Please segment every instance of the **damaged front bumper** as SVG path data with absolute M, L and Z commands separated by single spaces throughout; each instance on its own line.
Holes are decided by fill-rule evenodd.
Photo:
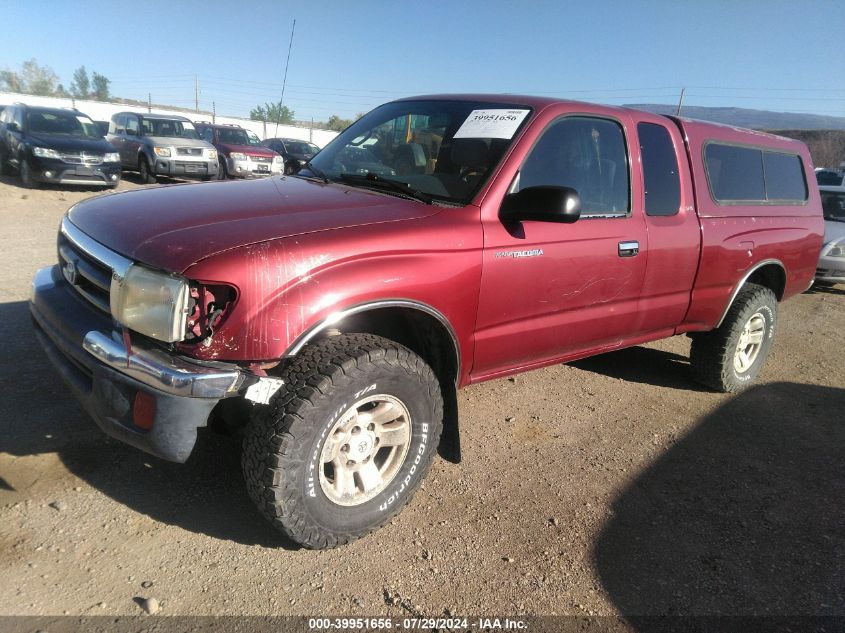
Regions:
M 128 350 L 109 316 L 85 302 L 63 277 L 57 265 L 39 270 L 33 279 L 30 307 L 37 335 L 48 356 L 74 394 L 101 429 L 109 435 L 149 453 L 170 461 L 183 462 L 189 457 L 196 440 L 197 428 L 206 426 L 210 412 L 220 400 L 237 395 L 259 379 L 236 365 L 224 363 L 207 363 L 170 353 L 153 345 L 133 340 Z

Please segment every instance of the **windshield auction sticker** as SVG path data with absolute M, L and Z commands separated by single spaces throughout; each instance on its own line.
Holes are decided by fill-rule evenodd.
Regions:
M 526 109 L 485 109 L 483 110 L 473 110 L 455 134 L 453 138 L 492 138 L 511 139 L 522 122 L 530 111 Z

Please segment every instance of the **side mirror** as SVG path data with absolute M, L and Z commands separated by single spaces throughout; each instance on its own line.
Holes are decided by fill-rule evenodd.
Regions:
M 499 214 L 501 220 L 506 223 L 512 223 L 527 220 L 564 223 L 573 223 L 579 219 L 581 210 L 581 203 L 580 198 L 576 190 L 568 187 L 550 186 L 535 186 L 526 188 L 516 193 L 506 195 L 502 203 Z
M 126 135 L 131 136 L 137 136 L 138 134 L 136 130 L 128 129 L 126 129 L 125 132 Z
M 14 132 L 19 131 L 19 128 L 16 122 L 10 122 L 6 124 L 7 129 L 10 131 Z

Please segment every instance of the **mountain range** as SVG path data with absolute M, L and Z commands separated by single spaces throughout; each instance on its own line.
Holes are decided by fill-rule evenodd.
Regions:
M 695 119 L 760 130 L 845 130 L 845 117 L 798 113 L 781 112 L 733 107 L 684 106 L 681 110 L 681 116 Z M 675 114 L 678 106 L 661 104 L 629 104 L 625 106 L 659 114 Z

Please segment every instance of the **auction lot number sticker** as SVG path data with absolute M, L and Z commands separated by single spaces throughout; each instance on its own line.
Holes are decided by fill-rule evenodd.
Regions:
M 472 111 L 455 134 L 453 138 L 492 138 L 511 139 L 522 122 L 530 111 L 526 109 L 484 109 Z

